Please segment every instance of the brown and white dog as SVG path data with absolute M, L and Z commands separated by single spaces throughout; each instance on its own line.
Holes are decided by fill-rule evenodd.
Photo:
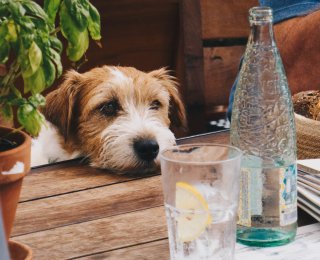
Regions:
M 131 67 L 119 67 L 103 66 L 81 74 L 70 70 L 65 76 L 65 80 L 59 88 L 51 92 L 46 98 L 46 105 L 43 112 L 48 122 L 42 129 L 38 137 L 33 141 L 32 154 L 32 166 L 69 159 L 81 156 L 88 158 L 92 167 L 105 168 L 123 172 L 130 172 L 143 169 L 152 170 L 158 166 L 159 151 L 175 143 L 175 137 L 169 127 L 184 127 L 186 122 L 185 115 L 185 109 L 178 93 L 176 80 L 165 69 L 161 69 L 146 73 Z

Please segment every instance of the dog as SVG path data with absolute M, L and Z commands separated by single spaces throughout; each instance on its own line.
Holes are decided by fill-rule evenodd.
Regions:
M 39 136 L 33 140 L 32 151 L 32 166 L 81 157 L 87 158 L 91 166 L 120 172 L 149 171 L 159 167 L 159 153 L 167 147 L 175 144 L 175 137 L 171 128 L 186 128 L 186 115 L 184 105 L 178 92 L 176 79 L 164 68 L 159 69 L 148 73 L 140 71 L 132 67 L 108 66 L 95 68 L 82 74 L 72 70 L 65 74 L 64 80 L 60 86 L 46 96 L 46 104 L 42 111 L 47 121 L 46 125 L 42 127 Z

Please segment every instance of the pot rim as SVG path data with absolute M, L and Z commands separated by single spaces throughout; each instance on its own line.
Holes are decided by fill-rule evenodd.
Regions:
M 31 145 L 31 138 L 29 135 L 22 131 L 14 128 L 12 128 L 0 126 L 0 129 L 4 129 L 8 131 L 8 132 L 13 131 L 16 133 L 14 134 L 18 134 L 22 136 L 23 136 L 24 139 L 23 142 L 16 147 L 5 151 L 0 151 L 0 157 L 5 156 L 7 156 L 21 151 L 22 150 L 26 149 L 27 147 Z

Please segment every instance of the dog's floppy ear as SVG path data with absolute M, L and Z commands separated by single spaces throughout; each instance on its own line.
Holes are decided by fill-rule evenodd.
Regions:
M 71 135 L 71 130 L 75 130 L 76 125 L 75 118 L 76 118 L 75 114 L 78 112 L 75 105 L 77 101 L 79 87 L 81 83 L 82 75 L 72 69 L 65 74 L 63 83 L 59 87 L 59 88 L 53 91 L 46 96 L 46 104 L 45 108 L 43 112 L 47 120 L 57 126 L 63 136 L 64 136 L 65 140 Z
M 164 68 L 160 68 L 162 69 L 155 70 L 150 72 L 149 74 L 154 77 L 158 79 L 161 84 L 166 87 L 170 95 L 170 99 L 169 118 L 171 122 L 171 126 L 175 127 L 180 128 L 186 129 L 187 124 L 185 108 L 178 91 L 178 84 L 175 77 L 171 76 L 169 73 L 169 71 Z

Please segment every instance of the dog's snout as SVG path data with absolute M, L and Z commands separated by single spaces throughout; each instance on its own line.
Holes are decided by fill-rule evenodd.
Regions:
M 157 156 L 159 152 L 159 146 L 157 142 L 155 140 L 151 139 L 141 139 L 134 141 L 133 147 L 135 152 L 140 159 L 146 161 L 150 161 L 154 160 Z

